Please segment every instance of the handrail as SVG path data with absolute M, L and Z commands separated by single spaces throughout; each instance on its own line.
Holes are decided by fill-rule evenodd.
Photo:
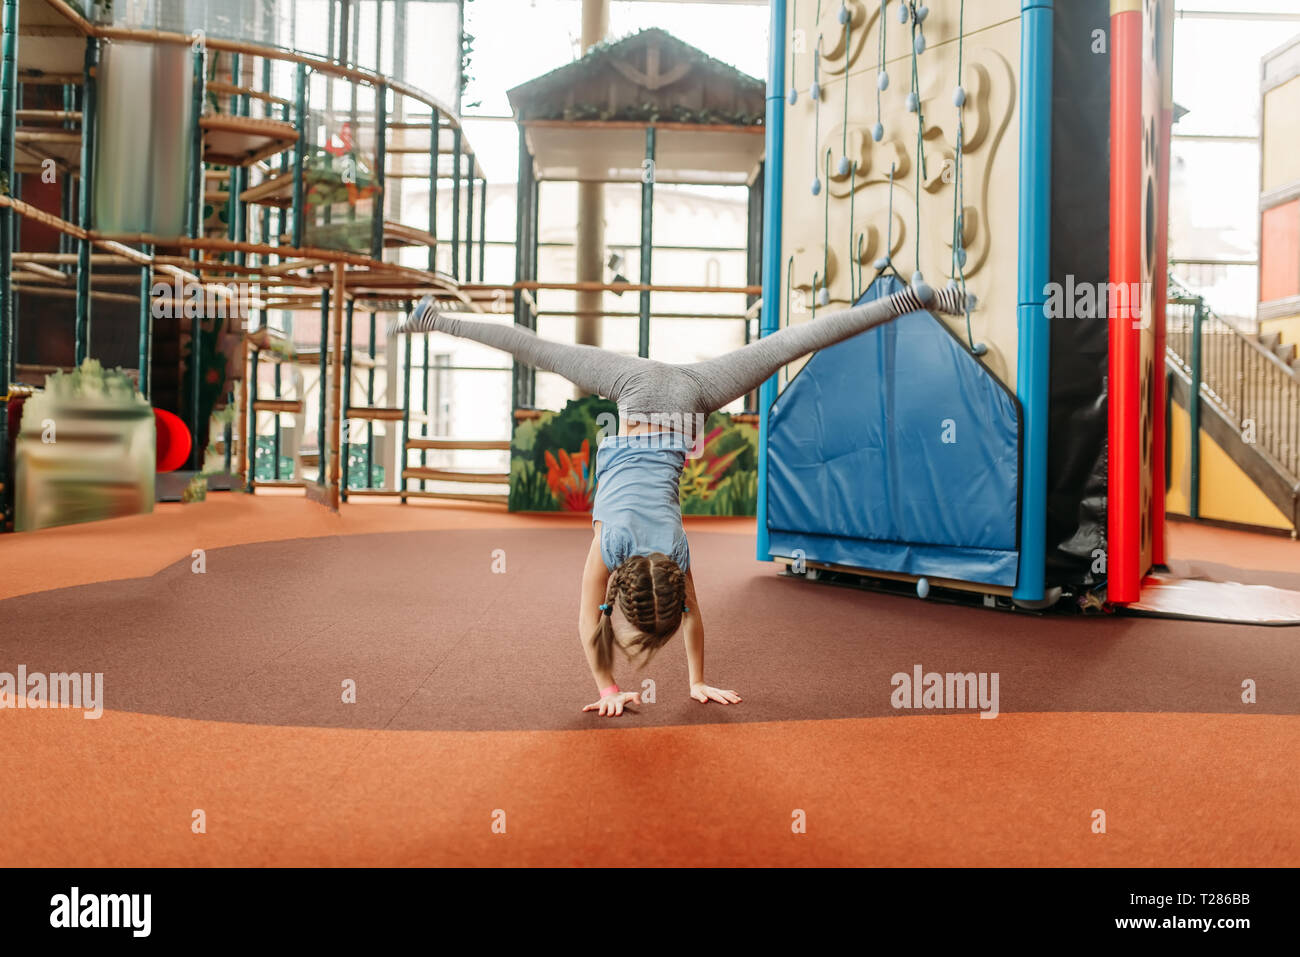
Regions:
M 1234 335 L 1241 339 L 1248 346 L 1286 373 L 1295 376 L 1297 371 L 1278 357 L 1275 352 L 1262 344 L 1250 333 L 1244 332 L 1230 320 L 1217 315 L 1209 306 L 1204 297 L 1192 291 L 1171 274 L 1169 278 L 1170 285 L 1177 288 L 1178 295 L 1167 298 L 1168 305 L 1193 305 L 1200 302 L 1204 318 L 1219 322 Z
M 1199 433 L 1200 400 L 1210 401 L 1245 444 L 1254 447 L 1289 484 L 1295 486 L 1300 475 L 1300 379 L 1294 369 L 1256 339 L 1215 314 L 1198 295 L 1170 275 L 1166 314 L 1167 331 L 1165 360 L 1180 368 L 1188 377 L 1192 434 Z M 1196 498 L 1199 442 L 1192 442 L 1193 502 Z

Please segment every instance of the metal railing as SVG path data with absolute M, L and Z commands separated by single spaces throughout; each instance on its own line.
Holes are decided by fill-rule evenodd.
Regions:
M 1254 337 L 1214 313 L 1199 296 L 1170 276 L 1166 315 L 1166 357 L 1189 377 L 1192 395 L 1212 404 L 1233 424 L 1243 441 L 1261 450 L 1293 485 L 1300 476 L 1300 381 L 1294 369 Z M 1200 422 L 1200 403 L 1192 401 L 1189 408 L 1192 435 L 1198 434 Z

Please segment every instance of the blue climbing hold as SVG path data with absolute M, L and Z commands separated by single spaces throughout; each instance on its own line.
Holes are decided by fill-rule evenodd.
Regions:
M 842 2 L 838 15 L 839 23 L 844 24 L 848 23 L 850 16 L 846 5 Z
M 965 248 L 959 246 L 955 251 L 955 258 L 959 267 L 965 267 L 967 260 L 967 254 Z
M 916 54 L 919 55 L 924 52 L 926 45 L 925 38 L 923 34 L 918 33 L 915 38 L 914 43 L 914 49 Z
M 926 599 L 930 592 L 930 583 L 926 577 L 919 577 L 916 583 L 916 592 L 919 598 Z
M 916 113 L 919 109 L 919 98 L 915 92 L 909 92 L 906 99 L 906 108 L 908 112 Z
M 787 99 L 790 106 L 792 106 L 796 104 L 798 97 L 797 91 L 793 86 L 789 91 Z
M 955 106 L 959 108 L 963 107 L 966 100 L 966 93 L 963 87 L 959 85 L 955 89 L 953 97 L 953 102 Z
M 972 350 L 974 355 L 981 356 L 987 354 L 988 350 L 987 346 L 983 343 L 977 343 Z
M 882 270 L 888 268 L 891 262 L 890 257 L 884 256 L 874 260 L 873 267 L 878 270 Z
M 923 304 L 928 306 L 934 301 L 935 295 L 933 288 L 923 280 L 921 273 L 918 271 L 913 273 L 911 286 L 917 297 Z
M 872 132 L 873 139 L 877 142 L 880 142 L 883 138 L 884 131 L 883 126 L 879 121 L 874 126 Z
M 979 299 L 972 293 L 968 292 L 966 293 L 967 307 L 968 311 L 974 311 L 977 307 Z
M 819 178 L 815 178 L 812 184 L 811 189 L 812 195 L 815 196 L 819 195 L 821 190 L 821 182 Z
M 877 84 L 878 90 L 883 91 L 887 90 L 889 83 L 889 77 L 886 71 L 883 70 L 878 73 Z
M 815 101 L 820 99 L 820 86 L 818 82 L 813 82 L 810 88 L 810 96 Z
M 848 175 L 850 171 L 850 164 L 847 156 L 841 156 L 837 167 L 838 175 L 842 177 Z
M 818 305 L 825 306 L 829 304 L 829 293 L 827 288 L 823 287 L 819 292 L 818 301 Z
M 924 22 L 929 12 L 929 7 L 924 5 L 916 9 L 916 19 L 918 23 Z
M 900 6 L 898 14 L 898 19 L 900 23 L 908 23 L 909 11 L 908 4 L 905 0 Z

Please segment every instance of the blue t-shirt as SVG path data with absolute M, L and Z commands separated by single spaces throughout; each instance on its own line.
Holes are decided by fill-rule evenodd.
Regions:
M 690 446 L 680 434 L 664 432 L 604 437 L 597 450 L 596 492 L 593 508 L 593 522 L 601 521 L 601 553 L 607 568 L 612 571 L 630 557 L 660 552 L 669 556 L 685 571 L 689 569 L 689 549 L 682 522 L 679 493 L 680 478 Z

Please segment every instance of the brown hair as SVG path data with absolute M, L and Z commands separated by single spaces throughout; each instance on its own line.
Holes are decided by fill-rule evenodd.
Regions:
M 618 566 L 610 576 L 605 601 L 611 608 L 616 604 L 626 618 L 640 633 L 628 646 L 620 646 L 629 659 L 640 657 L 642 668 L 679 628 L 685 608 L 685 574 L 675 561 L 662 553 L 652 553 L 647 556 L 632 556 Z M 594 639 L 597 663 L 606 670 L 612 668 L 616 639 L 610 615 L 601 612 Z

